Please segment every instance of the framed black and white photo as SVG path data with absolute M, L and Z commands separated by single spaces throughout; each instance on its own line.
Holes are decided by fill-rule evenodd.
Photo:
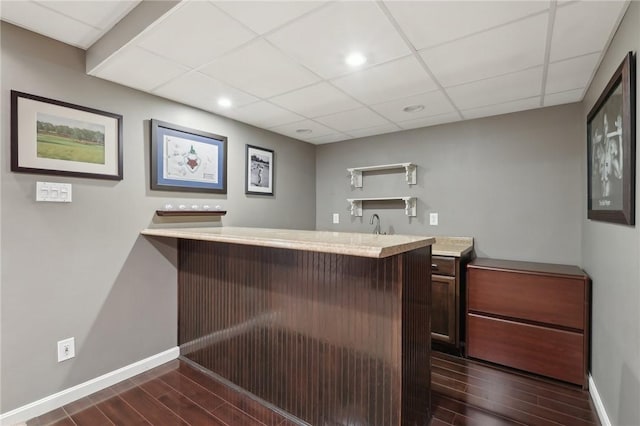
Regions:
M 635 224 L 635 66 L 633 53 L 629 52 L 609 82 L 587 117 L 588 161 L 588 219 L 631 225 Z
M 158 190 L 227 194 L 227 137 L 151 119 L 151 190 Z
M 122 116 L 117 114 L 12 90 L 11 95 L 11 170 L 15 172 L 45 174 L 116 180 L 123 180 L 122 133 Z
M 256 146 L 246 145 L 246 181 L 245 194 L 268 195 L 274 195 L 274 151 Z

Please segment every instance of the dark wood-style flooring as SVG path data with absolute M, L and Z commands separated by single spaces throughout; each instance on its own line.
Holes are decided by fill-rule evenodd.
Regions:
M 511 370 L 455 357 L 437 352 L 432 352 L 432 401 L 433 415 L 432 426 L 449 425 L 600 425 L 599 421 L 588 392 L 572 385 L 518 373 Z
M 28 426 L 105 425 L 247 425 L 290 426 L 295 424 L 276 412 L 180 360 L 175 360 L 27 422 Z M 587 392 L 576 387 L 525 375 L 481 363 L 434 352 L 432 358 L 432 392 L 433 426 L 448 425 L 600 425 Z

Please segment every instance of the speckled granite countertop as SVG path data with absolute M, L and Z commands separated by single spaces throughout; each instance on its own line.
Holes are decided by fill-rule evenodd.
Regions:
M 209 241 L 310 251 L 367 257 L 382 258 L 409 251 L 431 245 L 435 242 L 435 237 L 426 237 L 399 235 L 380 235 L 356 233 L 276 229 L 233 227 L 210 227 L 208 228 L 168 228 L 146 229 L 140 233 L 144 235 Z
M 432 255 L 443 256 L 461 257 L 472 251 L 474 246 L 474 242 L 472 237 L 448 237 L 438 236 L 434 238 L 436 241 L 432 248 Z

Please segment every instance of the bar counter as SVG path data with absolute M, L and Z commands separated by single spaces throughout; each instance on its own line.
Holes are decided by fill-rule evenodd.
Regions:
M 430 320 L 431 246 L 435 239 L 426 237 L 250 228 L 221 227 L 217 228 L 181 228 L 145 229 L 142 234 L 151 237 L 178 238 L 178 338 L 181 356 L 194 362 L 268 403 L 293 415 L 298 423 L 316 425 L 428 425 L 430 418 Z
M 142 231 L 142 235 L 171 237 L 178 238 L 277 248 L 289 249 L 381 258 L 434 244 L 436 238 L 399 235 L 380 235 L 357 233 L 257 228 L 235 227 L 215 227 L 213 228 L 181 228 L 147 229 Z

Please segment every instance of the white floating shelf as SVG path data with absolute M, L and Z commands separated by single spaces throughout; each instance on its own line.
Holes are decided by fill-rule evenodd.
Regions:
M 366 201 L 405 201 L 405 213 L 407 216 L 414 217 L 417 215 L 416 207 L 417 201 L 416 197 L 403 196 L 401 197 L 389 197 L 367 198 L 360 198 L 346 199 L 350 204 L 350 211 L 352 216 L 360 217 L 363 215 L 362 210 L 362 203 Z
M 362 172 L 397 169 L 405 168 L 405 178 L 408 184 L 412 185 L 416 184 L 416 170 L 417 168 L 415 164 L 408 162 L 410 163 L 398 163 L 382 165 L 351 168 L 347 169 L 351 176 L 351 186 L 359 188 L 363 187 L 362 176 Z

